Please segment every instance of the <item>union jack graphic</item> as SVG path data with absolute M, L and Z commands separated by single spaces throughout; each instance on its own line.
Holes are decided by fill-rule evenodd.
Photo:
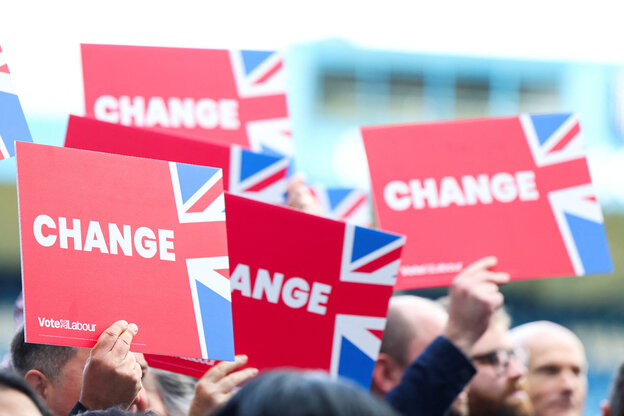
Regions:
M 227 357 L 234 358 L 233 327 L 231 312 L 231 296 L 229 280 L 229 264 L 228 256 L 185 259 L 186 263 L 196 319 L 202 357 L 206 360 L 210 357 Z M 225 221 L 225 207 L 221 169 L 173 162 L 168 162 L 172 179 L 177 211 L 180 223 Z M 209 310 L 205 305 L 210 305 Z
M 177 211 L 180 223 L 225 221 L 225 207 L 222 177 L 222 170 L 217 168 L 169 162 Z
M 563 184 L 557 183 L 552 185 L 548 193 L 548 198 L 575 273 L 579 275 L 606 272 L 605 265 L 612 265 L 606 236 L 603 225 L 604 221 L 599 203 L 593 190 L 585 164 L 586 176 L 582 178 L 570 178 L 568 183 Z M 578 118 L 572 114 L 556 114 L 552 115 L 521 115 L 520 120 L 534 159 L 536 166 L 554 168 L 558 164 L 577 162 L 585 163 L 585 153 Z
M 286 89 L 285 77 L 285 73 L 283 65 L 283 58 L 279 52 L 271 51 L 262 51 L 241 50 L 237 51 L 230 51 L 231 60 L 236 84 L 239 96 L 244 98 L 275 94 L 284 94 Z
M 28 141 L 32 142 L 32 138 L 21 106 L 17 95 L 11 80 L 6 58 L 0 46 L 0 160 L 6 159 L 15 155 L 14 140 Z
M 231 295 L 229 277 L 229 263 L 227 255 L 222 257 L 197 258 L 187 259 L 186 261 L 199 337 L 202 357 L 206 360 L 210 357 L 229 357 L 234 360 L 233 325 L 231 311 Z M 202 309 L 202 305 L 211 307 Z
M 250 121 L 246 124 L 246 129 L 251 149 L 255 151 L 281 156 L 294 157 L 294 145 L 291 130 L 291 123 L 289 118 L 278 118 L 273 119 Z
M 332 347 L 332 354 L 330 368 L 330 374 L 335 377 L 344 377 L 356 382 L 365 389 L 369 389 L 372 374 L 381 344 L 381 339 L 386 322 L 386 318 L 343 314 L 337 314 L 335 320 L 334 335 Z
M 230 168 L 229 191 L 236 194 L 248 197 L 265 202 L 280 204 L 284 202 L 287 184 L 286 176 L 289 164 L 289 159 L 281 156 L 277 156 L 249 151 L 233 144 L 230 151 Z
M 346 223 L 340 281 L 344 282 L 388 286 L 393 286 L 396 278 L 402 249 L 406 238 L 376 230 L 365 228 Z M 337 314 L 335 320 L 334 334 L 330 370 L 330 374 L 348 378 L 356 382 L 365 388 L 369 388 L 372 373 L 381 344 L 381 340 L 386 320 L 385 316 L 366 316 L 346 314 Z
M 522 115 L 520 118 L 526 137 L 534 158 L 535 164 L 539 167 L 560 163 L 577 159 L 584 158 L 585 154 L 579 122 L 576 116 L 572 114 L 547 114 L 543 115 Z
M 347 282 L 393 286 L 399 266 L 402 249 L 406 238 L 372 229 L 346 224 L 342 260 L 341 275 L 340 280 Z
M 368 193 L 362 190 L 353 188 L 329 188 L 322 185 L 315 185 L 310 188 L 322 207 L 323 215 L 329 218 L 367 227 L 372 226 L 372 215 Z
M 286 88 L 285 73 L 282 56 L 279 52 L 271 51 L 259 51 L 242 50 L 238 51 L 230 51 L 231 62 L 238 94 L 241 98 L 249 98 L 276 95 L 286 95 Z M 288 117 L 280 118 L 266 118 L 255 120 L 249 120 L 246 125 L 246 129 L 251 149 L 256 151 L 275 154 L 290 157 L 294 156 L 294 147 L 291 132 L 291 124 Z

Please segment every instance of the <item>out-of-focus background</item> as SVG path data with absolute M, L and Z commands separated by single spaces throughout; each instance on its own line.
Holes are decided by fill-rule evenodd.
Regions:
M 84 114 L 79 43 L 102 43 L 217 48 L 285 50 L 289 82 L 289 103 L 296 149 L 295 170 L 305 173 L 310 181 L 332 186 L 368 187 L 367 165 L 357 126 L 364 125 L 506 115 L 528 112 L 577 112 L 585 138 L 591 172 L 603 209 L 615 270 L 613 275 L 511 283 L 503 291 L 515 325 L 534 319 L 550 319 L 570 327 L 583 339 L 590 358 L 590 392 L 585 415 L 597 414 L 616 366 L 624 360 L 624 304 L 620 299 L 624 291 L 624 234 L 624 50 L 620 44 L 624 30 L 615 2 L 534 1 L 512 2 L 489 1 L 383 2 L 321 0 L 307 3 L 285 1 L 172 2 L 112 0 L 98 3 L 79 1 L 26 1 L 0 5 L 0 39 L 35 142 L 62 146 L 68 114 Z M 0 162 L 0 355 L 6 352 L 12 328 L 12 304 L 21 288 L 18 226 L 14 160 Z M 443 294 L 445 290 L 430 290 L 419 293 L 430 297 Z

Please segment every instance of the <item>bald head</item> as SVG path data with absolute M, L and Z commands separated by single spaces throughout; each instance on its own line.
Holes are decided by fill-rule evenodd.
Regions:
M 400 382 L 401 376 L 410 363 L 439 335 L 443 332 L 448 316 L 443 307 L 439 304 L 428 299 L 409 295 L 391 297 L 388 312 L 386 326 L 379 355 L 373 373 L 371 389 L 376 395 L 383 396 Z
M 587 391 L 587 383 L 586 372 L 587 364 L 584 348 L 579 338 L 570 330 L 558 324 L 547 321 L 538 321 L 522 325 L 512 330 L 512 335 L 517 344 L 526 348 L 529 352 L 529 358 L 527 379 L 529 395 L 533 404 L 536 416 L 552 416 L 557 415 L 578 416 L 582 414 Z
M 381 348 L 382 352 L 386 352 L 403 365 L 406 366 L 414 360 L 437 336 L 441 334 L 448 318 L 447 313 L 441 305 L 429 299 L 408 295 L 392 297 L 389 304 L 388 318 Z

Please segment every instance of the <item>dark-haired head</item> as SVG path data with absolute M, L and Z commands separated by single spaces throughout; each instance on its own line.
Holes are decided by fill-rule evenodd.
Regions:
M 215 416 L 267 416 L 271 415 L 332 416 L 372 416 L 397 415 L 389 406 L 373 397 L 365 391 L 353 384 L 342 380 L 337 381 L 331 379 L 324 373 L 316 372 L 274 371 L 262 375 L 251 381 L 238 391 L 223 408 L 219 410 Z
M 38 396 L 23 379 L 13 374 L 2 371 L 0 371 L 0 413 L 6 412 L 8 414 L 12 414 L 18 409 L 23 414 L 41 415 L 46 416 L 49 414 Z

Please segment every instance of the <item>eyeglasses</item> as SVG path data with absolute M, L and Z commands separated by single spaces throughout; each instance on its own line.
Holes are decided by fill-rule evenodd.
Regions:
M 516 348 L 512 349 L 497 349 L 487 353 L 476 355 L 471 357 L 471 360 L 476 363 L 493 366 L 499 375 L 505 374 L 508 370 L 512 358 L 515 358 L 519 362 L 526 366 L 528 357 L 527 351 L 522 348 Z

